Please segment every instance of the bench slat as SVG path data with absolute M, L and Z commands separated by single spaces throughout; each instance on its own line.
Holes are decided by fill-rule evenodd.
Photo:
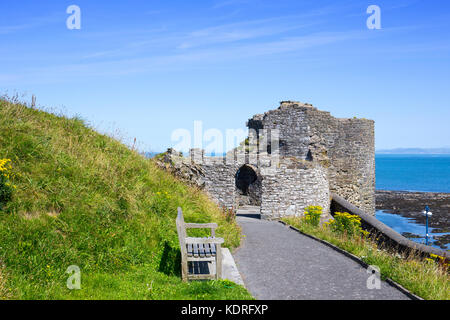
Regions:
M 216 254 L 216 245 L 211 243 L 210 246 L 211 244 L 211 254 L 215 256 Z
M 210 257 L 211 256 L 210 245 L 211 244 L 204 244 L 205 252 L 206 257 Z
M 187 247 L 187 255 L 190 257 L 208 257 L 215 256 L 216 254 L 216 248 L 215 244 L 194 244 L 190 243 L 186 245 Z
M 199 255 L 198 248 L 198 244 L 195 244 L 194 242 L 193 247 L 194 257 L 198 257 Z
M 205 258 L 205 249 L 203 244 L 201 242 L 199 245 L 199 256 L 203 258 L 204 256 Z
M 213 237 L 207 238 L 200 238 L 186 237 L 185 239 L 185 243 L 190 243 L 197 244 L 201 243 L 203 244 L 207 243 L 222 244 L 224 243 L 224 239 L 222 238 Z

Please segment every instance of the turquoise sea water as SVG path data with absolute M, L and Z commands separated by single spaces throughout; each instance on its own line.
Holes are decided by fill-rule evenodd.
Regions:
M 443 192 L 450 193 L 450 155 L 390 155 L 376 155 L 376 189 L 381 190 L 421 191 L 428 192 Z
M 450 155 L 376 155 L 376 189 L 383 190 L 417 191 L 428 192 L 450 192 Z M 376 218 L 401 234 L 413 236 L 410 239 L 419 243 L 425 243 L 425 226 L 418 223 L 413 219 L 396 214 L 387 213 L 383 211 L 376 211 Z M 438 246 L 435 242 L 437 237 L 448 234 L 449 233 L 441 233 L 437 230 L 429 228 L 430 240 L 430 245 L 443 249 L 449 249 L 449 245 L 442 244 Z

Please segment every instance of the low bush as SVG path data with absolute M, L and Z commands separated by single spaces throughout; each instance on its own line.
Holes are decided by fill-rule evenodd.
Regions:
M 322 214 L 323 210 L 323 208 L 319 206 L 308 206 L 305 210 L 303 220 L 307 223 L 313 226 L 319 226 L 320 222 L 320 218 Z
M 11 201 L 13 193 L 13 189 L 17 187 L 11 183 L 12 171 L 11 159 L 0 159 L 0 210 L 10 201 Z
M 326 223 L 325 225 L 335 232 L 343 234 L 346 234 L 350 236 L 357 235 L 368 235 L 368 233 L 362 229 L 361 224 L 361 219 L 359 216 L 350 214 L 346 212 L 336 212 L 333 219 Z

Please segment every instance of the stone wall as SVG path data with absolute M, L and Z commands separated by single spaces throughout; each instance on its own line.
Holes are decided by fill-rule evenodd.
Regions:
M 328 218 L 330 203 L 327 170 L 317 163 L 293 158 L 283 158 L 277 167 L 271 167 L 271 161 L 266 157 L 258 162 L 259 166 L 251 165 L 241 161 L 217 157 L 205 157 L 200 150 L 191 150 L 191 155 L 187 158 L 180 157 L 177 153 L 170 152 L 163 158 L 165 163 L 160 163 L 161 166 L 172 171 L 175 175 L 204 189 L 215 202 L 222 206 L 231 207 L 238 207 L 242 205 L 254 205 L 261 206 L 262 217 L 269 219 L 287 215 L 302 215 L 306 206 L 317 205 L 324 207 L 324 219 Z M 236 185 L 236 172 L 245 165 L 253 169 L 258 179 L 249 186 L 247 195 L 243 195 Z
M 205 189 L 212 199 L 222 206 L 230 208 L 237 205 L 236 201 L 237 189 L 235 185 L 235 175 L 238 168 L 238 163 L 227 163 L 224 158 L 208 157 L 204 157 L 201 166 L 205 175 Z
M 249 128 L 249 143 L 228 152 L 226 157 L 205 157 L 202 149 L 192 149 L 189 157 L 185 158 L 172 150 L 168 151 L 162 160 L 161 166 L 171 170 L 176 175 L 202 188 L 220 205 L 228 207 L 236 207 L 240 205 L 260 205 L 262 216 L 267 219 L 291 214 L 302 215 L 306 206 L 318 205 L 324 208 L 324 219 L 329 218 L 330 194 L 332 192 L 344 198 L 354 205 L 371 214 L 375 213 L 375 165 L 374 142 L 374 122 L 366 119 L 340 119 L 332 117 L 329 112 L 320 111 L 309 104 L 286 101 L 278 109 L 254 116 L 247 124 Z M 279 157 L 274 157 L 276 147 L 272 145 L 274 136 L 279 136 Z M 236 173 L 245 165 L 245 174 L 242 181 L 236 182 Z M 249 180 L 249 173 L 257 175 L 257 179 L 247 187 L 244 182 Z
M 327 175 L 327 170 L 316 164 L 302 160 L 290 159 L 283 159 L 279 167 L 271 174 L 263 174 L 264 178 L 262 182 L 262 189 L 261 212 L 263 218 L 276 218 L 283 216 L 295 215 L 302 216 L 307 206 L 320 206 L 324 209 L 322 220 L 326 220 L 329 218 L 330 198 L 329 185 Z
M 279 151 L 281 157 L 295 157 L 299 159 L 316 162 L 328 169 L 331 191 L 345 198 L 350 202 L 368 212 L 375 213 L 375 158 L 374 135 L 374 122 L 366 119 L 340 119 L 332 117 L 329 112 L 320 111 L 309 104 L 288 101 L 282 103 L 278 109 L 267 112 L 262 115 L 257 115 L 250 119 L 247 124 L 249 128 L 255 130 L 259 139 L 263 135 L 270 136 L 274 129 L 278 129 L 280 142 Z M 269 141 L 271 137 L 266 137 Z

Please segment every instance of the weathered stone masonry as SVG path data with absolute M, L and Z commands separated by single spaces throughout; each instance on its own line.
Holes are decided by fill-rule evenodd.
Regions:
M 326 169 L 317 164 L 305 161 L 294 159 L 281 159 L 280 165 L 277 169 L 275 174 L 265 175 L 262 182 L 261 199 L 261 216 L 267 218 L 276 218 L 280 216 L 291 215 L 299 215 L 303 214 L 305 208 L 309 206 L 321 206 L 324 210 L 324 219 L 328 218 L 330 203 L 330 195 Z
M 330 190 L 346 199 L 355 205 L 368 212 L 375 212 L 375 158 L 374 135 L 374 121 L 363 119 L 338 119 L 331 116 L 329 112 L 320 111 L 308 104 L 303 104 L 295 102 L 283 102 L 277 110 L 267 112 L 263 115 L 257 115 L 248 121 L 249 128 L 256 130 L 257 134 L 263 130 L 279 129 L 280 154 L 283 158 L 289 156 L 320 163 L 324 167 L 328 169 Z
M 318 110 L 311 105 L 298 102 L 282 102 L 278 109 L 257 115 L 248 121 L 250 146 L 260 146 L 256 158 L 249 158 L 248 154 L 240 153 L 246 146 L 228 152 L 227 157 L 205 157 L 202 150 L 192 149 L 190 158 L 184 158 L 172 151 L 166 154 L 165 163 L 171 163 L 171 171 L 205 189 L 216 202 L 227 207 L 236 207 L 247 204 L 261 206 L 261 213 L 264 218 L 274 218 L 285 215 L 302 214 L 306 206 L 319 205 L 324 208 L 324 219 L 330 211 L 330 192 L 339 195 L 363 210 L 373 214 L 375 210 L 375 181 L 374 122 L 366 119 L 339 119 L 332 117 L 330 113 Z M 279 136 L 279 159 L 274 163 L 273 153 L 276 148 L 270 144 L 276 131 Z M 260 141 L 268 141 L 267 147 Z

